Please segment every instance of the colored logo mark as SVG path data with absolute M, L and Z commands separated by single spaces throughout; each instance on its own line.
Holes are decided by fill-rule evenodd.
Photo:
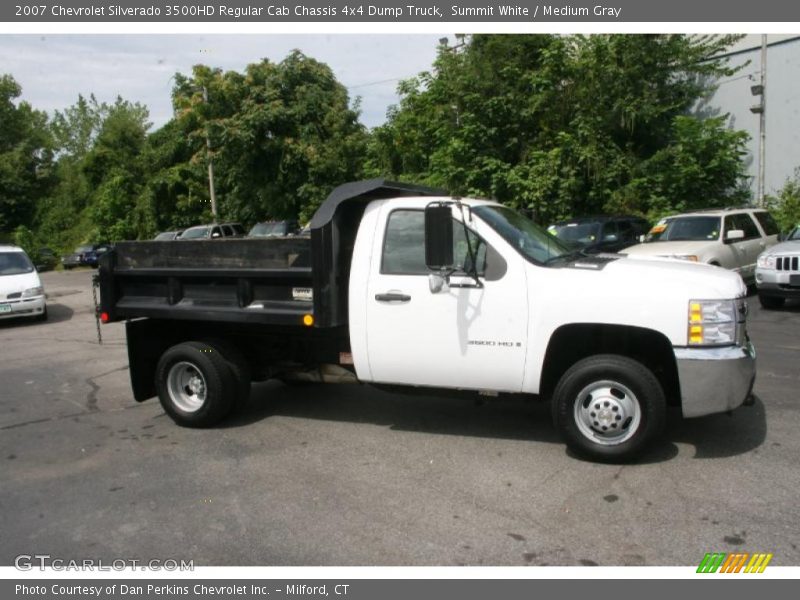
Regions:
M 706 553 L 703 559 L 697 569 L 696 573 L 763 573 L 773 556 L 773 553 Z

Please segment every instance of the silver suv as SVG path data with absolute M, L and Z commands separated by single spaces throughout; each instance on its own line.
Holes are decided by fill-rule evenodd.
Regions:
M 755 270 L 757 258 L 761 252 L 777 243 L 779 228 L 767 210 L 751 208 L 730 208 L 700 211 L 672 216 L 660 220 L 651 230 L 644 243 L 626 249 L 621 252 L 630 255 L 667 257 L 714 265 L 736 271 L 746 283 L 751 284 L 755 281 Z
M 183 241 L 188 240 L 211 239 L 215 239 L 237 237 L 243 237 L 244 233 L 243 227 L 238 223 L 225 223 L 221 224 L 198 225 L 184 230 L 180 236 L 174 239 Z
M 782 243 L 773 246 L 758 257 L 756 272 L 756 284 L 761 305 L 768 309 L 776 309 L 781 307 L 787 298 L 800 298 L 800 224 L 786 238 Z

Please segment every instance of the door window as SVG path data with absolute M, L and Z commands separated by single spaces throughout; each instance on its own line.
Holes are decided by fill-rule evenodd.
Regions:
M 755 223 L 749 215 L 745 213 L 740 214 L 725 216 L 726 231 L 738 229 L 744 231 L 744 240 L 759 238 L 760 234 Z
M 618 239 L 618 230 L 616 222 L 609 222 L 605 223 L 603 227 L 601 241 L 604 242 L 616 242 Z
M 390 215 L 388 220 L 382 258 L 381 273 L 399 275 L 426 275 L 430 273 L 425 263 L 424 232 L 424 211 L 416 210 L 395 210 Z M 453 253 L 456 274 L 470 271 L 470 245 L 478 266 L 478 275 L 484 275 L 486 265 L 487 245 L 473 232 L 466 233 L 463 224 L 453 218 Z
M 630 221 L 618 221 L 619 233 L 619 239 L 622 241 L 629 241 L 633 240 L 635 236 L 634 232 L 633 225 Z
M 780 232 L 779 226 L 768 212 L 761 211 L 754 213 L 766 235 L 769 236 L 774 235 L 778 235 Z

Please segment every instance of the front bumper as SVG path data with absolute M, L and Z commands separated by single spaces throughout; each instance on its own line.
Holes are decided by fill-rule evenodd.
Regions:
M 683 416 L 689 418 L 728 411 L 740 406 L 750 397 L 755 379 L 756 367 L 755 350 L 749 341 L 743 346 L 732 346 L 717 348 L 674 348 L 680 382 Z
M 780 271 L 769 269 L 763 269 L 759 268 L 756 272 L 756 284 L 759 295 L 789 298 L 800 297 L 800 286 L 790 284 L 792 276 L 798 277 L 800 272 L 784 271 Z
M 0 305 L 5 305 L 10 306 L 10 311 L 4 308 L 0 314 L 0 320 L 5 319 L 24 317 L 34 317 L 41 316 L 45 309 L 46 301 L 44 296 L 14 300 L 0 300 Z

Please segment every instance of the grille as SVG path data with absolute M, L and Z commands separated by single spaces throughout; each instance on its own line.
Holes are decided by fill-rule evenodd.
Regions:
M 16 293 L 8 294 L 6 298 L 10 300 L 15 299 L 19 299 L 22 295 L 21 291 Z
M 784 256 L 776 258 L 776 270 L 783 271 L 800 271 L 800 257 L 796 256 Z

